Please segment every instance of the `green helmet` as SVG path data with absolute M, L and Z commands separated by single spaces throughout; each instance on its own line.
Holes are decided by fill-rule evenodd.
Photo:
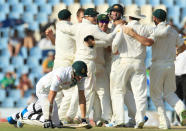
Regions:
M 124 9 L 122 5 L 118 4 L 115 4 L 111 6 L 110 11 L 110 12 L 115 11 L 120 12 L 123 16 L 124 10 Z
M 87 66 L 85 62 L 81 61 L 77 61 L 73 63 L 72 67 L 76 76 L 88 77 L 87 76 Z

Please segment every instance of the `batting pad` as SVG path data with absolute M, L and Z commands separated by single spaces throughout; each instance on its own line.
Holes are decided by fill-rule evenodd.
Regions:
M 40 126 L 43 127 L 43 123 L 37 120 L 18 120 L 21 122 L 25 124 L 36 126 Z

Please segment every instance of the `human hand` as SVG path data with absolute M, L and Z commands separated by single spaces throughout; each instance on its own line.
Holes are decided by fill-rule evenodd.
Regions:
M 45 33 L 46 37 L 49 37 L 47 38 L 52 39 L 54 36 L 53 30 L 51 28 L 47 28 L 49 29 L 46 29 Z
M 45 120 L 43 126 L 45 128 L 54 128 L 52 121 L 53 120 Z

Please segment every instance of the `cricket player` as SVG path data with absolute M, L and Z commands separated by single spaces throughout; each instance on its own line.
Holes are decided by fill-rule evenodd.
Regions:
M 36 86 L 36 94 L 38 98 L 41 105 L 45 121 L 44 122 L 44 127 L 46 128 L 53 127 L 52 118 L 57 119 L 58 115 L 58 111 L 57 106 L 54 99 L 57 93 L 57 92 L 63 89 L 67 89 L 72 87 L 77 84 L 78 85 L 79 93 L 79 101 L 81 112 L 81 117 L 83 122 L 86 122 L 85 118 L 86 112 L 86 104 L 84 94 L 84 79 L 81 78 L 88 76 L 87 75 L 87 68 L 86 64 L 82 61 L 76 61 L 72 66 L 64 68 L 64 67 L 59 68 L 49 73 L 40 79 Z
M 130 117 L 129 122 L 124 125 L 120 125 L 114 124 L 114 125 L 114 126 L 118 126 L 122 127 L 123 126 L 127 127 L 131 127 L 135 125 L 135 118 L 136 108 L 134 99 L 133 94 L 130 87 L 131 87 L 129 82 L 127 85 L 127 92 L 124 100 L 126 105 L 128 109 L 128 113 L 129 117 Z M 113 4 L 109 9 L 108 15 L 109 15 L 112 21 L 109 23 L 112 31 L 113 30 L 116 28 L 116 27 L 121 25 L 122 24 L 126 24 L 128 23 L 124 20 L 123 19 L 124 10 L 122 5 L 118 4 Z M 117 75 L 115 71 L 116 70 L 119 63 L 119 52 L 117 51 L 116 53 L 112 53 L 111 56 L 111 60 L 109 65 L 108 63 L 110 62 L 106 61 L 106 66 L 110 65 L 111 66 L 106 68 L 111 70 L 109 72 L 110 80 L 110 88 L 111 98 L 112 96 L 113 82 L 116 78 L 115 76 Z M 113 122 L 116 121 L 114 119 L 115 114 L 113 114 L 112 122 L 110 124 L 106 125 L 108 126 L 113 125 L 112 123 Z M 113 109 L 117 108 L 117 106 L 112 106 Z
M 79 101 L 81 113 L 82 122 L 86 122 L 85 116 L 86 114 L 86 102 L 84 94 L 84 77 L 87 77 L 87 68 L 86 64 L 82 61 L 77 61 L 72 64 L 74 65 L 65 68 L 63 67 L 56 69 L 42 77 L 39 81 L 36 86 L 36 94 L 38 98 L 37 102 L 30 105 L 21 112 L 20 115 L 17 113 L 12 116 L 8 118 L 9 123 L 11 124 L 15 124 L 17 120 L 21 117 L 25 119 L 29 119 L 33 120 L 34 118 L 39 121 L 43 122 L 44 129 L 45 128 L 53 128 L 55 124 L 56 125 L 60 125 L 61 124 L 58 117 L 58 110 L 57 105 L 55 101 L 55 98 L 58 91 L 67 89 L 72 87 L 77 84 L 79 92 Z M 43 115 L 42 120 L 40 120 L 41 116 L 41 112 Z M 38 115 L 33 118 L 34 117 L 32 116 L 36 114 Z
M 55 43 L 55 50 L 56 52 L 54 61 L 54 65 L 53 69 L 56 69 L 60 67 L 66 67 L 71 66 L 74 60 L 74 56 L 76 48 L 75 42 L 73 38 L 70 35 L 66 34 L 65 34 L 59 30 L 61 26 L 72 25 L 71 20 L 71 12 L 65 8 L 58 13 L 58 18 L 59 20 L 56 25 L 56 36 L 54 41 Z M 63 121 L 66 117 L 66 112 L 67 112 L 70 105 L 70 104 L 72 93 L 75 89 L 76 88 L 69 88 L 71 89 L 64 90 L 62 91 L 57 93 L 56 100 L 59 110 L 59 119 Z M 52 42 L 54 38 L 51 38 L 51 40 Z M 52 34 L 51 36 L 53 36 Z M 63 95 L 64 93 L 64 97 Z M 63 96 L 63 100 L 62 98 Z
M 180 38 L 178 34 L 175 30 L 171 28 L 167 33 L 167 37 L 158 38 L 152 46 L 152 65 L 150 71 L 150 94 L 153 102 L 154 102 L 159 114 L 159 128 L 164 129 L 169 129 L 170 127 L 170 123 L 167 117 L 165 109 L 163 103 L 163 98 L 174 108 L 176 112 L 179 116 L 180 117 L 181 125 L 185 125 L 186 123 L 186 112 L 184 103 L 179 99 L 175 93 L 174 93 L 176 89 L 175 78 L 175 67 L 174 62 L 176 54 L 176 45 L 178 48 L 178 52 L 183 51 L 185 47 L 183 39 Z M 163 9 L 158 9 L 153 12 L 153 19 L 156 25 L 156 29 L 157 31 L 166 28 L 166 23 L 164 22 L 166 18 L 166 13 Z
M 55 48 L 57 48 L 58 52 L 56 52 L 56 55 L 59 55 L 59 57 L 63 57 L 63 61 L 62 61 L 58 59 L 55 61 L 61 61 L 61 63 L 56 63 L 57 67 L 61 65 L 62 66 L 64 66 L 71 65 L 74 58 L 75 50 L 76 50 L 76 46 L 74 42 L 70 36 L 61 32 L 57 29 L 56 33 L 58 33 L 58 35 L 56 37 L 59 36 L 56 39 L 60 39 L 56 43 L 59 46 Z M 68 122 L 73 121 L 72 119 L 75 115 L 77 111 L 78 105 L 78 90 L 73 88 L 71 88 L 62 92 L 65 92 L 65 96 L 63 96 L 62 105 L 62 109 L 60 109 L 60 119 L 64 121 L 63 122 L 67 123 Z M 70 19 L 71 13 L 67 10 L 62 10 L 59 15 L 60 18 L 58 19 L 61 19 L 61 24 L 63 25 L 57 24 L 60 26 L 67 25 L 65 24 L 70 24 L 71 26 Z M 77 15 L 77 19 L 80 24 L 84 15 L 84 10 L 83 8 L 79 8 L 76 15 Z M 47 29 L 46 32 L 46 34 L 55 45 L 55 36 L 54 35 L 52 30 L 51 29 Z M 61 96 L 59 92 L 57 98 L 58 102 L 58 107 L 59 107 L 62 95 Z M 64 56 L 69 55 L 70 55 L 70 59 Z M 60 52 L 62 51 L 63 53 Z M 61 18 L 60 16 L 61 14 Z M 61 42 L 62 41 L 64 42 Z
M 96 123 L 96 126 L 101 126 L 104 124 L 102 123 L 107 123 L 111 121 L 112 112 L 111 105 L 110 95 L 109 82 L 109 77 L 106 70 L 105 59 L 106 48 L 102 47 L 97 47 L 96 50 L 97 55 L 95 60 L 96 66 L 96 75 L 95 73 L 96 78 L 96 82 L 94 100 L 94 107 L 93 105 L 94 113 L 93 118 Z M 109 33 L 108 25 L 109 21 L 109 17 L 108 16 L 104 14 L 101 14 L 97 17 L 98 21 L 98 25 L 101 31 L 108 33 Z
M 104 46 L 108 44 L 109 45 L 113 39 L 117 31 L 116 30 L 113 32 L 109 34 L 107 34 L 101 31 L 100 30 L 96 24 L 98 11 L 97 13 L 94 8 L 89 8 L 85 10 L 84 14 L 84 18 L 82 22 L 83 23 L 81 23 L 67 27 L 61 27 L 61 31 L 62 31 L 68 34 L 75 35 L 76 41 L 76 49 L 75 60 L 81 60 L 85 61 L 88 67 L 88 76 L 85 83 L 85 92 L 87 103 L 87 119 L 88 117 L 93 105 L 93 93 L 94 91 L 96 78 L 95 77 L 96 68 L 95 64 L 96 52 L 94 46 L 94 45 L 87 47 L 84 42 L 84 38 L 89 35 L 93 35 L 96 41 L 95 47 L 96 46 Z M 102 41 L 97 41 L 97 40 L 101 40 Z
M 66 67 L 71 66 L 74 60 L 74 56 L 76 49 L 76 45 L 74 40 L 71 36 L 60 31 L 60 29 L 63 25 L 64 26 L 72 25 L 71 20 L 71 12 L 65 8 L 58 13 L 58 16 L 59 22 L 57 22 L 56 26 L 56 30 L 55 47 L 56 53 L 54 63 L 54 68 L 52 69 L 56 69 L 59 67 Z M 70 105 L 72 93 L 75 89 L 75 87 L 64 90 L 61 91 L 63 92 L 59 92 L 56 97 L 56 101 L 58 105 L 59 111 L 59 118 L 61 121 L 65 121 L 66 117 L 66 114 Z M 63 99 L 61 94 L 64 94 Z
M 112 100 L 113 106 L 117 109 L 113 110 L 116 116 L 116 120 L 118 125 L 124 124 L 124 108 L 123 110 L 124 102 L 124 97 L 126 93 L 127 82 L 128 83 L 129 81 L 133 93 L 136 106 L 136 113 L 135 118 L 136 124 L 135 128 L 143 128 L 146 108 L 147 91 L 146 84 L 146 77 L 145 66 L 144 62 L 146 55 L 146 46 L 142 45 L 137 41 L 129 36 L 128 36 L 121 31 L 122 32 L 118 32 L 114 40 L 113 41 L 112 46 L 113 52 L 115 52 L 119 51 L 120 53 L 120 61 L 116 71 L 117 75 L 115 81 L 113 81 L 113 96 Z M 132 28 L 143 36 L 149 37 L 148 41 L 146 42 L 150 43 L 154 43 L 153 42 L 154 37 L 149 35 L 152 34 L 151 30 L 147 27 L 142 25 L 139 23 L 140 19 L 144 18 L 145 16 L 140 13 L 139 9 L 135 9 L 132 13 L 125 15 L 129 17 L 129 21 L 127 25 L 127 27 L 131 27 Z
M 150 70 L 150 94 L 153 101 L 154 102 L 158 112 L 159 116 L 159 128 L 162 129 L 170 129 L 170 123 L 166 114 L 165 107 L 164 109 L 163 99 L 164 99 L 173 107 L 180 118 L 181 124 L 184 125 L 186 124 L 186 112 L 184 103 L 179 99 L 175 93 L 174 93 L 176 89 L 175 78 L 175 67 L 174 62 L 176 54 L 176 46 L 178 49 L 178 54 L 186 49 L 183 40 L 173 28 L 169 28 L 166 24 L 165 22 L 166 18 L 166 13 L 163 9 L 158 9 L 153 12 L 153 20 L 156 26 L 154 33 L 155 39 L 154 43 L 152 45 L 152 64 Z M 142 44 L 147 44 L 142 41 L 147 38 L 145 38 L 136 33 L 130 35 L 137 40 Z M 161 34 L 162 30 L 167 31 L 161 36 L 157 37 L 158 34 Z

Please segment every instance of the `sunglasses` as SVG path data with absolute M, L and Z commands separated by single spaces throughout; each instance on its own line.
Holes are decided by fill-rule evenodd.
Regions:
M 108 24 L 110 22 L 108 21 L 100 21 L 98 22 Z

